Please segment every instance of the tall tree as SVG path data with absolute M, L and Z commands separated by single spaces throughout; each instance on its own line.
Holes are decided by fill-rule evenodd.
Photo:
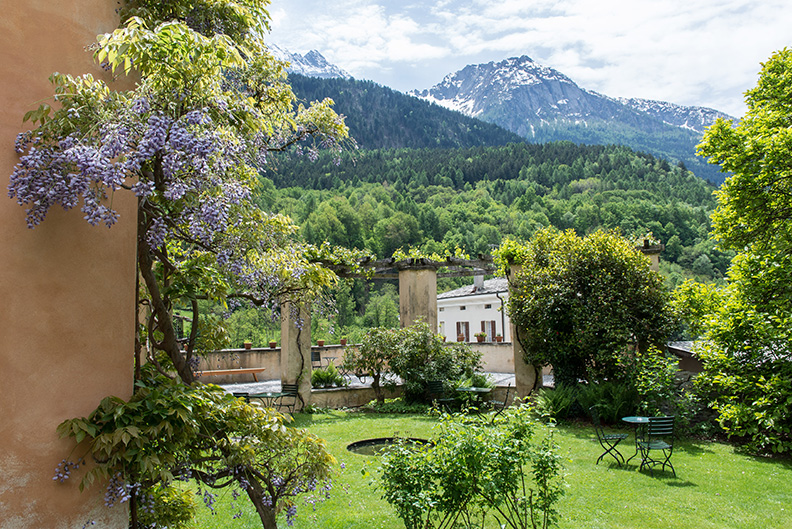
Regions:
M 718 205 L 713 217 L 713 235 L 721 245 L 737 251 L 728 273 L 728 284 L 720 289 L 687 283 L 678 290 L 677 299 L 701 339 L 696 347 L 705 369 L 697 380 L 698 387 L 708 395 L 723 427 L 731 435 L 746 438 L 750 448 L 758 452 L 792 452 L 792 415 L 789 405 L 792 398 L 792 203 L 792 50 L 784 49 L 774 54 L 762 67 L 757 86 L 746 92 L 747 113 L 737 125 L 720 119 L 705 135 L 698 152 L 732 174 L 717 193 Z
M 674 321 L 668 303 L 669 298 L 659 274 L 650 269 L 648 260 L 627 241 L 616 233 L 598 231 L 581 239 L 572 231 L 561 232 L 554 229 L 539 230 L 524 246 L 511 240 L 504 243 L 500 251 L 500 258 L 519 266 L 512 282 L 508 308 L 513 324 L 521 328 L 520 338 L 530 366 L 552 365 L 557 383 L 576 384 L 578 380 L 597 381 L 605 379 L 616 380 L 625 376 L 623 361 L 628 357 L 627 353 L 646 350 L 648 346 L 662 344 L 672 331 Z
M 115 72 L 131 73 L 133 67 L 140 80 L 132 91 L 114 92 L 99 79 L 53 74 L 57 111 L 45 104 L 25 117 L 40 126 L 21 135 L 16 145 L 22 157 L 12 176 L 8 193 L 27 208 L 29 227 L 39 224 L 56 203 L 67 209 L 80 205 L 88 223 L 112 226 L 118 217 L 111 204 L 115 192 L 133 192 L 137 198 L 137 265 L 145 292 L 140 303 L 148 306 L 148 322 L 140 342 L 150 344 L 149 360 L 160 363 L 155 351 L 163 351 L 185 383 L 193 382 L 192 355 L 200 345 L 199 297 L 222 302 L 236 297 L 274 310 L 279 302 L 330 283 L 335 276 L 306 258 L 306 250 L 291 239 L 296 228 L 287 217 L 261 212 L 250 199 L 257 183 L 258 168 L 267 163 L 268 153 L 292 148 L 312 150 L 320 144 L 337 149 L 348 130 L 326 100 L 308 107 L 296 106 L 283 66 L 268 53 L 255 29 L 267 21 L 266 0 L 152 2 L 139 0 L 128 5 L 126 23 L 113 33 L 99 36 L 95 57 Z M 194 325 L 183 357 L 171 315 L 176 303 L 192 308 Z

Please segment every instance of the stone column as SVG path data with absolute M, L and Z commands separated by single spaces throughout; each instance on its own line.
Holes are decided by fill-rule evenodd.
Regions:
M 523 399 L 530 395 L 534 389 L 542 388 L 542 379 L 541 370 L 525 362 L 525 352 L 522 346 L 521 339 L 523 332 L 511 322 L 510 326 L 512 339 L 515 377 L 515 391 L 516 397 Z M 510 291 L 509 296 L 512 300 L 511 282 L 520 269 L 518 265 L 511 265 L 509 271 L 507 278 L 510 285 Z
M 311 312 L 303 305 L 297 307 L 291 303 L 284 303 L 281 309 L 281 343 L 280 360 L 281 382 L 291 384 L 298 383 L 301 403 L 296 409 L 311 403 Z
M 402 328 L 412 325 L 420 319 L 424 320 L 432 331 L 437 333 L 437 287 L 436 270 L 432 268 L 408 268 L 399 271 L 399 291 L 400 323 Z

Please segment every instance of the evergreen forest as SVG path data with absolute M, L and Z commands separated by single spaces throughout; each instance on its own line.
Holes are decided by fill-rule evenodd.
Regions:
M 264 209 L 287 214 L 299 224 L 305 241 L 367 250 L 381 258 L 391 256 L 395 250 L 416 247 L 428 253 L 454 252 L 457 247 L 472 255 L 487 254 L 506 237 L 527 240 L 538 228 L 551 225 L 561 229 L 573 229 L 582 236 L 598 229 L 619 229 L 624 236 L 639 238 L 649 233 L 667 246 L 662 258 L 670 287 L 691 276 L 707 281 L 722 278 L 731 257 L 717 250 L 708 236 L 711 213 L 715 206 L 714 187 L 679 165 L 620 146 L 583 146 L 568 142 L 541 144 L 514 143 L 500 146 L 453 149 L 384 149 L 343 153 L 340 159 L 328 153 L 313 161 L 300 157 L 284 158 L 263 174 L 260 204 Z

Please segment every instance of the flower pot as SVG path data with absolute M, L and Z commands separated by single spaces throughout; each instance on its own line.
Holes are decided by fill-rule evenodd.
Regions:
M 317 346 L 322 347 L 324 346 L 324 342 L 326 342 L 323 340 L 317 340 Z
M 501 343 L 503 339 L 502 336 L 496 336 L 495 338 L 496 342 Z
M 477 342 L 481 343 L 484 342 L 486 337 L 484 336 L 477 336 Z
M 346 346 L 347 342 L 347 339 L 345 338 L 341 338 L 340 341 L 340 345 L 342 346 Z
M 463 342 L 465 340 L 465 336 L 463 334 L 459 334 L 457 337 L 457 341 L 459 342 Z
M 244 342 L 244 348 L 248 350 L 252 348 L 252 342 Z
M 269 344 L 270 348 L 276 348 L 277 344 L 277 342 L 275 341 L 270 341 Z

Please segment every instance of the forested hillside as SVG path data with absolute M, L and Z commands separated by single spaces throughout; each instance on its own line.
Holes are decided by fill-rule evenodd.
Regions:
M 290 74 L 289 80 L 295 93 L 302 101 L 309 102 L 329 97 L 333 99 L 336 112 L 344 115 L 351 135 L 362 149 L 395 148 L 418 148 L 431 147 L 446 148 L 501 145 L 511 142 L 524 142 L 523 138 L 496 125 L 484 122 L 401 93 L 369 81 L 358 81 L 339 78 L 323 79 Z
M 562 229 L 572 228 L 582 234 L 598 229 L 619 229 L 629 237 L 651 232 L 667 246 L 662 256 L 672 284 L 691 272 L 706 279 L 721 277 L 729 258 L 714 249 L 714 243 L 708 240 L 709 216 L 715 204 L 712 194 L 714 187 L 680 166 L 620 146 L 580 146 L 567 141 L 542 145 L 522 144 L 461 149 L 403 149 L 348 152 L 340 161 L 324 155 L 317 160 L 279 159 L 276 170 L 267 171 L 263 178 L 262 207 L 291 215 L 302 227 L 302 236 L 309 242 L 327 241 L 346 247 L 365 248 L 381 257 L 390 256 L 396 249 L 414 246 L 440 253 L 460 247 L 472 254 L 487 253 L 507 236 L 526 239 L 540 226 L 552 225 Z

